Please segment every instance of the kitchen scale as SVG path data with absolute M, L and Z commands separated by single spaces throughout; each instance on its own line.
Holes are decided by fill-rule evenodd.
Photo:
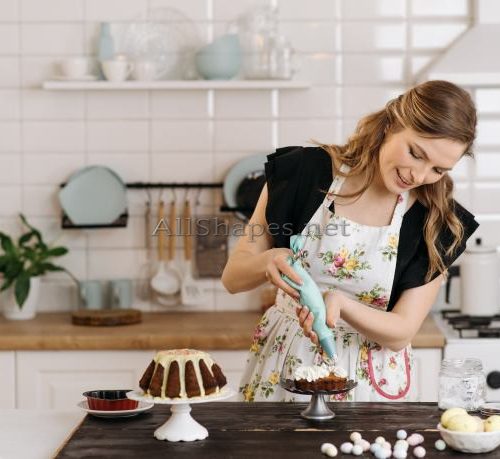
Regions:
M 230 398 L 236 394 L 234 390 L 225 386 L 220 392 L 201 397 L 194 397 L 187 399 L 174 399 L 166 398 L 162 399 L 157 397 L 145 396 L 143 391 L 131 391 L 126 394 L 128 398 L 139 401 L 148 402 L 156 404 L 166 404 L 171 405 L 171 415 L 166 422 L 154 431 L 154 437 L 159 440 L 166 440 L 172 442 L 176 442 L 183 441 L 187 442 L 204 439 L 208 437 L 208 430 L 194 419 L 191 415 L 191 404 L 204 403 L 223 400 Z
M 357 386 L 357 382 L 348 379 L 344 388 L 335 390 L 307 391 L 301 390 L 296 387 L 294 380 L 286 379 L 281 379 L 280 382 L 281 387 L 290 392 L 305 395 L 311 395 L 311 399 L 307 408 L 301 412 L 301 416 L 307 419 L 318 421 L 328 420 L 334 418 L 335 414 L 328 406 L 324 397 L 326 395 L 339 394 L 347 392 Z

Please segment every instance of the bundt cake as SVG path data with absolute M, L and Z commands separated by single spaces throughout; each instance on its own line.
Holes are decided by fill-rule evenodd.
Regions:
M 159 351 L 146 369 L 139 383 L 140 388 L 149 396 L 164 398 L 188 398 L 218 393 L 222 387 L 226 385 L 227 381 L 220 367 L 213 361 L 208 353 L 201 351 L 188 349 L 171 350 Z
M 337 367 L 317 366 L 301 366 L 296 369 L 294 374 L 295 384 L 296 388 L 304 391 L 337 390 L 345 388 L 347 380 L 347 373 L 343 368 Z

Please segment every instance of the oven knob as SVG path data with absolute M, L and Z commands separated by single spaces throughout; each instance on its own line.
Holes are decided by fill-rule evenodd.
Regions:
M 500 387 L 500 371 L 491 371 L 487 376 L 486 381 L 488 386 L 493 389 L 499 389 Z

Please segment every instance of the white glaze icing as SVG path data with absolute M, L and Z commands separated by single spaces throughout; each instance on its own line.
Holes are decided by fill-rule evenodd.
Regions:
M 211 375 L 213 376 L 212 367 L 214 363 L 209 354 L 202 351 L 190 349 L 177 349 L 175 350 L 169 350 L 159 351 L 154 358 L 156 371 L 157 365 L 160 364 L 164 367 L 164 373 L 160 399 L 161 398 L 168 398 L 165 393 L 166 387 L 166 383 L 171 363 L 177 361 L 179 365 L 180 386 L 180 394 L 178 398 L 189 398 L 187 395 L 185 385 L 185 365 L 188 361 L 192 361 L 195 371 L 196 376 L 201 393 L 201 397 L 205 396 L 204 388 L 200 370 L 199 369 L 199 361 L 203 359 Z M 214 394 L 220 393 L 220 388 L 218 386 Z

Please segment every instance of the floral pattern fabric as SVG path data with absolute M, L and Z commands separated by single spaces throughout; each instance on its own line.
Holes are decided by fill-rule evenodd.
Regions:
M 407 201 L 408 194 L 399 195 L 390 226 L 376 227 L 359 224 L 332 213 L 329 206 L 343 183 L 343 177 L 336 176 L 326 197 L 302 232 L 306 236 L 304 246 L 298 255 L 302 265 L 316 282 L 321 291 L 338 288 L 347 296 L 372 308 L 386 310 L 393 282 L 397 253 L 399 232 Z M 259 401 L 308 401 L 311 396 L 289 393 L 280 386 L 280 378 L 291 378 L 297 366 L 319 364 L 322 360 L 321 350 L 302 333 L 295 312 L 297 301 L 278 288 L 275 304 L 265 312 L 256 327 L 247 360 L 247 365 L 239 386 L 239 398 L 248 402 Z M 413 401 L 416 395 L 411 380 L 413 362 L 410 345 L 400 352 L 393 352 L 369 340 L 341 319 L 333 330 L 336 343 L 338 362 L 359 385 L 348 393 L 331 396 L 331 401 Z M 331 235 L 324 229 L 333 222 L 343 228 L 342 234 Z

